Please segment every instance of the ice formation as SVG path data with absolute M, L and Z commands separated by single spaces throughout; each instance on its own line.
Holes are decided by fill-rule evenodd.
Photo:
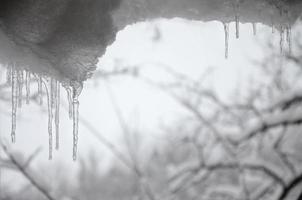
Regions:
M 257 24 L 256 23 L 252 23 L 253 31 L 253 33 L 256 37 L 257 33 Z
M 228 58 L 229 50 L 229 23 L 224 23 L 223 26 L 224 24 L 225 39 L 225 56 L 226 60 Z
M 103 55 L 107 46 L 114 41 L 117 31 L 122 30 L 125 26 L 136 22 L 159 18 L 171 18 L 178 17 L 188 19 L 206 21 L 221 21 L 224 26 L 225 48 L 225 58 L 229 57 L 229 28 L 230 22 L 235 22 L 237 39 L 240 35 L 240 23 L 253 23 L 253 33 L 257 34 L 256 23 L 261 23 L 272 27 L 272 33 L 277 29 L 280 33 L 280 51 L 283 51 L 284 40 L 288 43 L 289 52 L 291 49 L 291 27 L 301 14 L 302 6 L 302 1 L 298 0 L 167 0 L 56 0 L 49 1 L 44 0 L 2 0 L 0 7 L 0 64 L 7 67 L 7 82 L 12 86 L 12 126 L 11 133 L 12 141 L 16 141 L 16 118 L 17 110 L 21 108 L 23 99 L 23 90 L 24 84 L 26 91 L 25 96 L 27 105 L 30 99 L 30 83 L 37 80 L 38 86 L 38 98 L 39 104 L 43 104 L 43 92 L 47 94 L 49 146 L 49 158 L 52 159 L 53 139 L 53 123 L 55 127 L 55 148 L 59 149 L 59 123 L 60 101 L 60 84 L 67 92 L 67 97 L 69 104 L 69 116 L 73 121 L 73 159 L 76 159 L 76 155 L 78 139 L 78 121 L 79 115 L 78 111 L 79 103 L 78 97 L 82 89 L 84 81 L 91 76 L 96 67 L 99 57 Z

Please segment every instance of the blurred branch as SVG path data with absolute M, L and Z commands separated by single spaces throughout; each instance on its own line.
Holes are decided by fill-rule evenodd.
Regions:
M 28 173 L 26 169 L 25 169 L 37 154 L 40 151 L 37 151 L 30 157 L 24 165 L 20 164 L 14 156 L 8 151 L 6 146 L 1 143 L 0 143 L 3 150 L 10 160 L 16 167 L 19 171 L 31 184 L 32 185 L 42 194 L 49 200 L 55 200 L 55 198 L 50 195 L 48 191 L 41 186 L 32 176 Z
M 197 108 L 192 105 L 184 99 L 167 90 L 168 89 L 164 86 L 160 84 L 154 82 L 148 79 L 143 79 L 148 83 L 160 89 L 165 92 L 171 97 L 175 100 L 181 105 L 193 114 L 201 123 L 202 124 L 206 126 L 213 134 L 216 137 L 217 141 L 221 142 L 221 143 L 230 154 L 231 155 L 235 154 L 234 153 L 234 150 L 228 140 L 222 136 L 219 130 L 214 126 L 212 121 L 210 121 L 203 116 L 201 112 L 199 112 Z M 212 97 L 212 99 L 216 99 L 218 103 L 218 98 L 215 98 L 215 96 L 213 94 L 209 95 L 209 92 L 207 92 L 208 95 Z M 221 105 L 222 106 L 225 108 L 225 106 Z
M 276 188 L 276 184 L 277 186 L 276 182 L 273 182 L 268 185 L 262 188 L 260 192 L 257 192 L 259 193 L 255 195 L 255 197 L 251 198 L 255 200 L 263 199 L 263 198 L 272 188 Z
M 144 178 L 142 173 L 133 163 L 129 162 L 125 155 L 118 150 L 114 144 L 113 144 L 108 140 L 104 137 L 100 133 L 90 122 L 81 116 L 79 116 L 80 122 L 82 124 L 86 127 L 89 131 L 97 140 L 99 142 L 109 149 L 118 160 L 119 160 L 135 174 L 139 179 L 142 184 L 146 184 L 145 182 L 145 178 Z M 148 193 L 147 193 L 150 197 L 151 200 L 156 200 L 156 199 L 150 191 L 152 190 L 147 189 Z M 68 112 L 68 109 L 66 105 L 64 107 L 67 112 Z
M 24 163 L 22 166 L 23 169 L 26 169 L 32 162 L 42 150 L 42 147 L 40 147 L 33 152 L 35 153 L 32 153 Z
M 108 84 L 106 84 L 108 93 L 112 103 L 113 107 L 114 110 L 117 116 L 119 123 L 126 138 L 127 147 L 130 157 L 132 161 L 132 168 L 134 172 L 139 178 L 140 182 L 148 197 L 152 200 L 156 200 L 157 198 L 154 193 L 149 183 L 148 182 L 146 177 L 143 172 L 140 168 L 138 164 L 138 161 L 135 154 L 131 149 L 129 141 L 127 143 L 127 138 L 128 140 L 130 136 L 130 132 L 127 125 L 125 120 L 124 119 L 121 111 L 119 107 L 115 98 L 112 90 Z
M 277 199 L 280 200 L 285 200 L 292 190 L 296 188 L 294 187 L 301 185 L 302 181 L 302 174 L 300 174 L 300 175 L 294 178 L 290 183 L 285 186 L 279 198 Z M 299 200 L 300 200 L 300 198 L 296 199 Z
M 84 125 L 89 131 L 97 140 L 98 141 L 110 150 L 113 154 L 117 158 L 126 166 L 131 169 L 132 169 L 132 165 L 131 164 L 122 153 L 118 150 L 114 144 L 113 144 L 108 140 L 104 137 L 100 133 L 96 128 L 85 119 L 81 116 L 80 117 L 80 123 Z
M 287 59 L 293 62 L 299 67 L 302 69 L 302 56 L 296 56 L 289 54 L 285 57 L 287 57 Z
M 263 172 L 265 174 L 282 186 L 285 187 L 286 187 L 286 183 L 281 176 L 280 176 L 272 170 L 263 165 L 259 164 L 240 164 L 241 167 L 248 170 L 257 171 Z M 202 170 L 210 171 L 221 170 L 226 170 L 226 169 L 230 170 L 234 170 L 240 166 L 236 163 L 231 164 L 227 164 L 219 163 L 221 164 L 207 165 L 199 166 L 195 166 L 195 169 L 192 165 L 190 172 L 191 171 L 194 173 L 198 172 Z M 173 176 L 170 177 L 170 180 L 174 180 L 175 178 L 179 176 L 180 175 L 176 172 Z
M 93 74 L 94 78 L 98 78 L 107 79 L 113 77 L 126 75 L 137 76 L 139 72 L 137 67 L 130 68 L 128 67 L 123 67 L 125 68 L 120 68 L 114 69 L 110 71 L 97 71 L 94 75 Z
M 282 161 L 290 171 L 293 176 L 296 176 L 296 171 L 295 167 L 291 162 L 288 154 L 283 152 L 281 148 L 282 143 L 287 131 L 288 130 L 286 126 L 285 126 L 282 131 L 279 137 L 276 141 L 274 145 L 273 146 L 274 149 L 279 156 Z
M 298 125 L 302 124 L 302 111 L 298 110 L 290 110 L 292 111 L 287 111 L 285 112 L 266 116 L 265 118 L 262 118 L 261 122 L 251 127 L 241 138 L 232 140 L 233 143 L 238 145 L 242 142 L 249 140 L 258 134 L 259 134 L 268 130 L 276 127 L 294 125 Z

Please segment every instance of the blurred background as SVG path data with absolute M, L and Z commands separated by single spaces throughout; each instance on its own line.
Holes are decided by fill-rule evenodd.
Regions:
M 17 144 L 10 143 L 11 117 L 11 86 L 6 83 L 6 68 L 0 67 L 0 126 L 1 142 L 0 165 L 0 200 L 116 200 L 120 199 L 139 200 L 255 200 L 302 199 L 302 32 L 302 25 L 300 21 L 291 29 L 291 38 L 285 34 L 281 38 L 279 31 L 260 24 L 253 30 L 252 24 L 240 24 L 240 38 L 236 39 L 234 22 L 230 24 L 229 41 L 229 58 L 225 60 L 225 36 L 223 23 L 217 22 L 204 23 L 175 18 L 171 20 L 157 20 L 132 25 L 119 32 L 115 42 L 107 48 L 105 55 L 99 59 L 98 68 L 91 79 L 85 82 L 84 88 L 80 97 L 80 113 L 78 159 L 74 162 L 72 158 L 72 122 L 68 117 L 68 104 L 66 91 L 61 89 L 60 140 L 60 149 L 54 152 L 54 160 L 48 161 L 47 105 L 46 96 L 42 106 L 39 105 L 37 81 L 31 80 L 30 104 L 19 109 L 17 120 Z

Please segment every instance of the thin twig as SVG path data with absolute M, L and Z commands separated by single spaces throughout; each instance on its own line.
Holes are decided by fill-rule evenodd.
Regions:
M 13 164 L 14 164 L 21 173 L 31 184 L 32 185 L 42 194 L 49 200 L 56 200 L 55 198 L 50 195 L 48 191 L 39 184 L 27 171 L 24 167 L 24 165 L 20 164 L 14 156 L 8 151 L 6 146 L 1 143 L 0 143 L 5 153 Z

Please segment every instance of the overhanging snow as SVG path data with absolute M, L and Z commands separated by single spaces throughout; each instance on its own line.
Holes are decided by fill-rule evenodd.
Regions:
M 269 25 L 291 25 L 297 20 L 302 10 L 302 2 L 298 0 L 54 0 L 50 1 L 44 0 L 2 0 L 0 8 L 0 63 L 7 65 L 14 63 L 19 67 L 27 69 L 37 73 L 53 76 L 60 80 L 65 79 L 79 81 L 87 79 L 95 68 L 98 58 L 102 56 L 107 46 L 114 41 L 117 31 L 122 29 L 129 24 L 150 19 L 179 17 L 189 19 L 208 21 L 216 20 L 224 22 L 235 21 L 236 16 L 241 23 L 253 23 L 257 22 Z

